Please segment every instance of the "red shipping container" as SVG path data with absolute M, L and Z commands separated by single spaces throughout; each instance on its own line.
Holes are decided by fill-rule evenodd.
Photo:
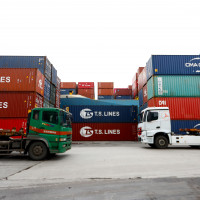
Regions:
M 132 81 L 132 85 L 137 79 L 138 81 L 138 73 L 137 73 L 133 76 Z
M 76 82 L 61 82 L 60 87 L 60 88 L 65 89 L 76 89 Z
M 112 96 L 113 94 L 113 89 L 98 89 L 98 96 L 105 96 L 103 95 L 108 96 Z
M 21 68 L 17 69 L 13 68 L 15 69 L 1 69 L 0 72 L 0 91 L 29 91 L 36 92 L 43 96 L 44 94 L 44 81 L 45 79 L 42 73 L 37 69 L 23 69 Z
M 94 89 L 78 89 L 78 94 L 82 95 L 87 94 L 94 95 Z
M 132 90 L 127 88 L 115 88 L 114 91 L 115 95 L 124 96 L 131 96 L 132 94 Z
M 11 131 L 14 128 L 16 128 L 17 133 L 22 127 L 23 129 L 25 134 L 26 130 L 27 120 L 26 118 L 0 118 L 0 129 L 6 129 Z
M 137 123 L 72 123 L 72 140 L 75 141 L 137 141 Z
M 138 77 L 142 71 L 143 71 L 144 67 L 139 67 L 137 73 L 138 73 Z
M 78 90 L 79 88 L 86 89 L 93 89 L 94 87 L 94 82 L 78 82 Z
M 148 101 L 148 107 L 169 107 L 170 112 L 170 116 L 172 120 L 200 120 L 200 98 L 196 97 L 179 97 L 173 98 L 175 97 L 170 97 L 166 98 L 153 98 Z
M 138 97 L 138 80 L 137 80 L 133 83 L 132 88 L 133 97 L 134 99 Z
M 98 88 L 101 89 L 113 89 L 114 87 L 114 83 L 112 82 L 98 82 Z
M 143 104 L 147 102 L 148 101 L 147 90 L 147 83 L 143 88 Z
M 132 91 L 132 85 L 130 85 L 129 84 L 128 89 L 131 89 Z
M 34 108 L 37 107 L 43 107 L 43 97 L 38 94 L 39 93 L 31 92 L 0 92 L 0 118 L 4 118 L 8 117 L 13 118 L 17 117 L 20 118 L 25 118 L 28 116 L 28 112 Z
M 138 77 L 138 91 L 140 91 L 147 82 L 147 76 L 146 71 L 146 67 L 145 67 Z

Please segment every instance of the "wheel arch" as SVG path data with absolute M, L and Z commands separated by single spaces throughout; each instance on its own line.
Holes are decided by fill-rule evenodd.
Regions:
M 161 136 L 165 136 L 167 139 L 169 144 L 170 142 L 170 140 L 168 134 L 164 132 L 159 132 L 155 134 L 154 137 L 154 143 L 156 138 L 156 137 Z

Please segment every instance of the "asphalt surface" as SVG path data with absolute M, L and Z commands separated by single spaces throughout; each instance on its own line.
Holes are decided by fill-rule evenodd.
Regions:
M 0 199 L 13 199 L 17 200 L 28 199 L 72 199 L 147 199 L 153 200 L 158 199 L 200 199 L 200 167 L 199 153 L 200 149 L 192 149 L 189 147 L 171 147 L 165 150 L 151 149 L 150 147 L 134 142 L 82 142 L 73 144 L 73 148 L 64 154 L 60 154 L 48 160 L 42 161 L 32 161 L 26 156 L 15 154 L 0 157 Z

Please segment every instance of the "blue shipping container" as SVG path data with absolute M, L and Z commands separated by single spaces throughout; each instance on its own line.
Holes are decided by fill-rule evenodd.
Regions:
M 114 96 L 108 96 L 104 95 L 106 96 L 100 95 L 98 97 L 99 100 L 108 99 L 114 99 Z
M 57 85 L 57 71 L 53 65 L 52 66 L 52 76 L 51 81 L 56 87 Z
M 76 89 L 60 89 L 60 95 L 69 95 L 70 93 L 74 94 L 78 94 L 76 92 Z
M 145 103 L 144 105 L 139 108 L 139 113 L 142 113 L 140 112 L 148 107 L 148 103 Z
M 146 65 L 147 75 L 147 80 L 153 75 L 196 75 L 200 74 L 200 55 L 152 55 Z
M 51 87 L 50 82 L 46 79 L 45 78 L 44 92 L 44 98 L 48 101 L 50 101 Z
M 121 100 L 126 99 L 132 99 L 132 96 L 128 96 L 127 95 L 123 96 L 117 96 L 114 98 L 119 99 L 123 99 Z
M 184 132 L 180 132 L 179 129 L 191 128 L 195 128 L 193 127 L 199 124 L 199 126 L 196 128 L 199 128 L 200 130 L 200 124 L 200 120 L 171 120 L 171 128 L 172 132 L 174 132 L 176 134 L 187 134 Z
M 139 106 L 140 108 L 143 104 L 143 90 L 142 88 L 139 92 Z
M 0 68 L 38 68 L 45 77 L 50 81 L 51 81 L 51 64 L 47 58 L 46 56 L 0 56 Z
M 136 106 L 92 106 L 86 105 L 88 106 L 71 106 L 67 107 L 67 110 L 72 113 L 73 117 L 73 122 L 78 123 L 133 123 L 131 122 L 136 123 L 137 121 L 137 115 L 138 107 Z

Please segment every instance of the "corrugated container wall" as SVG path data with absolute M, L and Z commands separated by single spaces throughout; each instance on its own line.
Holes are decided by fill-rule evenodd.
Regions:
M 138 73 L 136 73 L 133 78 L 132 81 L 132 95 L 134 99 L 138 96 Z
M 98 89 L 98 95 L 101 96 L 112 96 L 113 94 L 113 89 Z
M 49 101 L 50 101 L 51 90 L 51 86 L 50 82 L 46 79 L 45 78 L 44 91 L 44 98 Z
M 132 99 L 132 96 L 124 95 L 122 96 L 115 96 L 115 99 L 122 99 L 120 100 L 128 99 Z
M 114 85 L 114 83 L 112 82 L 98 82 L 98 88 L 101 89 L 113 89 Z
M 47 60 L 49 59 L 45 57 L 45 63 L 46 61 L 45 70 L 45 77 L 50 81 L 51 81 L 52 73 L 52 69 L 51 68 L 52 66 L 49 60 Z
M 67 95 L 72 94 L 76 94 L 76 89 L 60 89 L 60 95 Z
M 142 71 L 138 77 L 138 91 L 140 91 L 147 82 L 147 77 L 146 70 L 146 66 Z
M 177 97 L 175 98 L 171 97 L 163 98 L 159 97 L 161 98 L 153 98 L 148 101 L 148 107 L 169 107 L 170 112 L 170 116 L 172 120 L 200 120 L 200 98 L 194 97 Z
M 171 76 L 164 75 L 166 76 L 155 76 L 151 77 L 147 84 L 148 90 L 148 99 L 150 99 L 153 97 L 200 97 L 200 76 L 179 76 L 175 75 Z
M 58 108 L 60 108 L 60 90 L 61 80 L 58 76 L 57 78 L 57 82 L 56 93 L 56 103 L 55 107 Z
M 39 93 L 42 96 L 44 96 L 44 77 L 42 73 L 37 69 L 16 69 L 12 68 L 14 69 L 1 69 L 0 72 L 0 91 L 30 91 Z
M 43 107 L 43 98 L 38 94 L 34 92 L 1 92 L 0 99 L 0 117 L 5 117 L 3 118 L 9 117 L 13 118 L 17 117 L 22 118 L 26 118 L 28 115 L 28 111 L 29 111 L 36 107 Z
M 147 85 L 145 85 L 142 90 L 143 92 L 143 104 L 147 102 L 148 100 L 147 93 L 148 95 L 147 89 Z
M 52 76 L 51 81 L 54 85 L 55 87 L 57 84 L 57 71 L 53 65 L 52 66 Z
M 122 96 L 123 95 L 127 96 L 131 96 L 132 94 L 132 90 L 127 88 L 115 88 L 114 91 L 115 95 Z
M 56 87 L 52 84 L 50 84 L 51 88 L 50 97 L 50 103 L 54 105 L 55 105 L 56 101 Z
M 79 88 L 82 89 L 93 89 L 94 87 L 94 82 L 78 82 L 78 90 Z
M 139 92 L 139 107 L 143 105 L 143 90 L 142 88 Z
M 100 100 L 105 99 L 114 99 L 114 96 L 110 96 L 106 95 L 108 96 L 104 95 L 106 96 L 98 96 L 99 101 Z
M 147 79 L 148 79 L 153 75 L 196 75 L 200 74 L 200 69 L 199 71 L 200 63 L 200 56 L 198 55 L 152 55 L 148 62 L 147 63 L 146 68 L 147 66 Z
M 86 106 L 69 106 L 69 112 L 71 112 L 73 116 L 73 122 L 78 123 L 118 123 L 129 122 L 136 123 L 137 121 L 137 106 L 92 106 L 88 105 Z
M 73 89 L 71 88 L 76 89 L 76 82 L 61 82 L 61 84 L 60 84 L 62 89 Z
M 73 141 L 133 141 L 137 141 L 137 124 L 135 123 L 72 123 L 73 137 Z

